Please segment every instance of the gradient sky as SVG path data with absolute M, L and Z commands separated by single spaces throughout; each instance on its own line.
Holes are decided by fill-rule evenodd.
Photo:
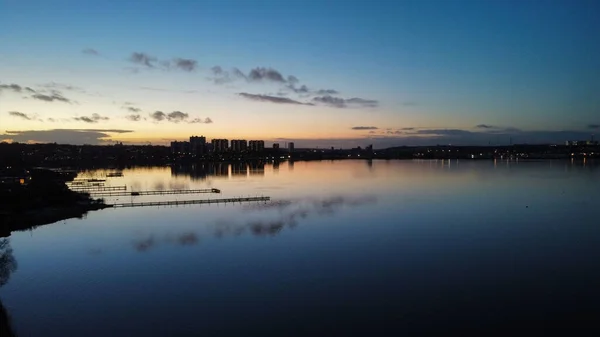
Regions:
M 445 143 L 476 144 L 519 142 L 561 142 L 573 138 L 588 139 L 600 126 L 600 1 L 505 0 L 473 1 L 428 0 L 410 1 L 314 1 L 310 0 L 250 1 L 174 1 L 0 0 L 0 140 L 72 143 L 101 143 L 105 140 L 157 144 L 201 134 L 209 138 L 295 140 L 298 146 L 412 145 Z

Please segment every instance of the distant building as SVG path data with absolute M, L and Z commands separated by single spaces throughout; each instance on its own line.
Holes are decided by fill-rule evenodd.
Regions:
M 248 147 L 248 144 L 246 140 L 231 140 L 230 148 L 232 152 L 237 153 L 241 153 L 247 151 Z
M 255 152 L 262 152 L 264 149 L 264 141 L 262 140 L 253 140 L 249 141 L 249 150 Z
M 228 140 L 226 139 L 213 139 L 212 138 L 211 143 L 213 146 L 213 151 L 216 153 L 222 153 L 227 151 L 228 149 Z
M 190 153 L 190 143 L 185 141 L 174 141 L 170 143 L 171 154 L 176 155 L 186 155 Z
M 294 142 L 290 142 L 288 145 L 288 151 L 291 152 L 289 153 L 294 152 Z
M 280 147 L 279 143 L 274 143 L 273 145 L 273 149 L 277 151 L 278 151 Z
M 189 141 L 190 145 L 190 151 L 192 155 L 202 155 L 206 153 L 206 138 L 203 136 L 191 136 Z

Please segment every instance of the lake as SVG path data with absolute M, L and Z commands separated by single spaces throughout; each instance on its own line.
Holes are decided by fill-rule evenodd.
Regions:
M 408 336 L 467 331 L 488 334 L 492 331 L 540 332 L 562 323 L 571 325 L 572 333 L 589 326 L 600 317 L 600 165 L 582 161 L 347 161 L 226 164 L 123 169 L 123 177 L 107 178 L 106 186 L 126 185 L 129 191 L 220 188 L 221 194 L 107 197 L 109 202 L 207 199 L 247 196 L 270 196 L 270 202 L 107 209 L 88 213 L 83 219 L 71 219 L 23 232 L 13 232 L 8 239 L 17 267 L 0 291 L 0 298 L 18 336 L 315 336 L 325 335 Z M 112 169 L 81 172 L 79 177 L 102 178 Z

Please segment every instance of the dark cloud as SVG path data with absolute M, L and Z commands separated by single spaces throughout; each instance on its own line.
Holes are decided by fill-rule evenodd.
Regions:
M 346 102 L 344 99 L 327 95 L 325 96 L 315 97 L 314 96 L 313 101 L 340 108 L 346 107 Z
M 173 122 L 178 123 L 185 120 L 189 117 L 189 114 L 181 112 L 182 111 L 174 111 L 166 115 L 168 120 Z
M 303 85 L 299 87 L 297 87 L 293 84 L 290 84 L 286 87 L 288 88 L 294 92 L 298 94 L 307 94 L 311 92 L 309 88 L 305 85 Z
M 136 64 L 142 65 L 150 68 L 154 68 L 157 61 L 157 58 L 142 52 L 134 52 L 130 57 L 130 61 Z
M 125 118 L 131 121 L 139 121 L 141 120 L 141 116 L 138 114 L 133 114 L 125 116 Z
M 252 69 L 248 75 L 248 79 L 251 81 L 264 81 L 262 80 L 277 82 L 285 83 L 286 81 L 280 72 L 271 68 L 259 67 Z
M 296 77 L 292 75 L 289 75 L 287 78 L 287 82 L 293 85 L 293 84 L 297 84 L 299 81 L 300 80 Z
M 339 94 L 339 92 L 333 89 L 321 89 L 316 92 L 317 95 L 334 95 Z
M 140 108 L 132 107 L 133 106 L 128 106 L 127 109 L 128 111 L 135 112 L 140 112 L 141 110 Z
M 90 116 L 74 117 L 73 119 L 77 121 L 80 121 L 88 123 L 96 123 L 100 121 L 110 120 L 108 119 L 110 118 L 101 116 L 99 114 L 95 113 L 94 113 Z
M 239 95 L 245 98 L 252 100 L 266 102 L 281 104 L 288 104 L 309 105 L 313 105 L 309 103 L 304 103 L 287 98 L 283 97 L 278 97 L 265 95 L 255 94 L 243 93 L 239 93 Z
M 170 113 L 165 113 L 161 111 L 157 111 L 150 114 L 151 119 L 157 122 L 163 121 L 167 121 L 175 123 L 186 122 L 191 124 L 202 123 L 209 124 L 214 122 L 208 117 L 204 119 L 198 118 L 193 119 L 188 121 L 190 114 L 179 111 L 174 111 Z
M 490 125 L 484 124 L 480 124 L 476 126 L 476 128 L 485 129 L 491 129 L 496 127 Z
M 28 120 L 32 120 L 34 118 L 33 116 L 29 116 L 28 114 L 16 111 L 11 111 L 7 113 L 11 116 L 16 117 L 17 117 Z
M 590 124 L 586 127 L 588 127 L 588 129 L 600 129 L 600 124 Z
M 357 126 L 350 128 L 353 130 L 376 130 L 380 128 L 373 126 L 372 126 Z
M 20 85 L 16 84 L 12 83 L 14 84 L 0 84 L 0 92 L 4 90 L 8 90 L 13 91 L 19 93 L 21 92 L 23 88 Z
M 190 72 L 195 70 L 197 65 L 197 61 L 192 59 L 187 59 L 177 58 L 175 59 L 174 59 L 173 63 L 175 67 L 185 71 Z
M 229 83 L 239 79 L 246 79 L 246 75 L 241 71 L 237 68 L 232 68 L 232 71 L 227 71 L 219 66 L 215 66 L 210 69 L 214 77 L 209 78 L 217 85 Z
M 166 115 L 164 112 L 160 111 L 156 111 L 156 112 L 150 114 L 150 117 L 156 121 L 162 121 L 166 119 Z
M 200 123 L 209 124 L 213 123 L 212 119 L 207 117 L 208 118 L 203 119 L 199 118 L 196 118 L 188 122 L 191 124 L 193 124 Z
M 410 131 L 417 129 L 413 127 L 403 127 L 405 128 L 401 128 L 401 130 Z
M 328 95 L 322 96 L 314 97 L 312 101 L 323 104 L 339 108 L 343 108 L 355 106 L 362 107 L 375 107 L 378 105 L 378 101 L 359 98 L 355 98 L 345 99 Z
M 361 98 L 349 98 L 351 99 L 347 99 L 346 102 L 348 104 L 354 104 L 363 106 L 368 107 L 375 107 L 378 105 L 378 101 L 374 100 L 365 99 Z
M 17 142 L 32 142 L 51 143 L 55 142 L 61 144 L 75 144 L 77 145 L 88 144 L 92 145 L 105 144 L 111 133 L 125 133 L 134 132 L 131 130 L 107 129 L 53 129 L 51 130 L 36 130 L 14 131 L 8 131 L 4 134 L 0 134 L 0 138 L 7 138 Z
M 60 92 L 53 90 L 49 95 L 38 93 L 33 94 L 31 97 L 35 99 L 44 101 L 49 102 L 59 101 L 69 103 L 72 101 L 63 96 Z
M 97 56 L 101 54 L 95 49 L 91 48 L 84 48 L 82 51 L 83 54 Z

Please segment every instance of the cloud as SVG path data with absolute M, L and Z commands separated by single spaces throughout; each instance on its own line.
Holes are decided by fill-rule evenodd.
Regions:
M 101 116 L 99 114 L 95 113 L 94 113 L 90 116 L 74 117 L 73 119 L 77 121 L 80 121 L 88 123 L 96 123 L 100 121 L 107 120 L 110 118 Z
M 417 129 L 413 127 L 403 127 L 405 128 L 401 128 L 401 130 L 410 131 Z
M 138 114 L 133 114 L 125 116 L 125 118 L 131 121 L 139 121 L 141 120 L 141 116 Z
M 484 124 L 480 124 L 476 126 L 476 128 L 485 129 L 491 129 L 496 127 L 490 125 Z
M 84 48 L 82 51 L 83 54 L 95 56 L 101 55 L 100 54 L 96 49 L 90 48 Z
M 69 103 L 71 103 L 71 100 L 70 100 L 65 97 L 59 92 L 58 91 L 52 90 L 51 94 L 49 95 L 38 93 L 33 94 L 31 97 L 35 99 L 44 101 L 49 102 L 59 101 Z
M 150 114 L 151 119 L 157 122 L 166 121 L 164 120 L 175 123 L 186 122 L 191 124 L 202 123 L 208 124 L 213 123 L 212 119 L 208 118 L 203 119 L 199 118 L 196 118 L 192 120 L 188 120 L 190 114 L 179 111 L 174 111 L 170 113 L 165 113 L 161 111 L 156 111 Z
M 344 99 L 327 95 L 326 96 L 316 97 L 313 98 L 313 101 L 324 104 L 341 108 L 346 107 L 346 103 Z
M 0 93 L 2 93 L 2 91 L 10 91 L 16 93 L 20 93 L 24 91 L 28 93 L 35 93 L 37 92 L 33 89 L 29 87 L 24 87 L 17 84 L 11 83 L 13 84 L 0 84 Z
M 347 99 L 346 102 L 348 104 L 355 104 L 367 107 L 375 107 L 378 105 L 378 101 L 374 100 L 365 99 L 361 98 L 350 98 L 352 99 Z
M 600 124 L 591 124 L 587 125 L 587 128 L 590 129 L 600 129 Z
M 287 82 L 293 85 L 293 84 L 297 84 L 299 81 L 300 80 L 296 77 L 292 75 L 289 75 L 287 78 Z
M 16 117 L 17 117 L 28 120 L 32 120 L 34 117 L 21 112 L 15 111 L 11 111 L 7 113 L 11 116 Z
M 156 121 L 162 121 L 166 119 L 166 115 L 164 112 L 160 111 L 156 111 L 156 112 L 150 114 L 150 117 Z
M 154 57 L 142 52 L 133 52 L 129 60 L 133 63 L 145 66 L 150 68 L 154 68 L 157 60 L 156 57 Z
M 182 121 L 188 118 L 189 116 L 189 114 L 181 112 L 182 111 L 174 111 L 168 114 L 167 115 L 167 119 L 170 121 L 177 123 Z
M 190 72 L 195 70 L 197 65 L 197 61 L 192 59 L 187 59 L 177 58 L 173 61 L 175 67 L 185 71 Z
M 339 92 L 333 89 L 321 89 L 316 92 L 316 94 L 321 95 L 334 95 L 339 94 Z
M 357 126 L 350 128 L 353 130 L 376 130 L 380 128 L 373 126 L 372 126 Z
M 212 119 L 207 117 L 208 118 L 203 119 L 199 118 L 195 118 L 194 120 L 189 121 L 190 124 L 194 124 L 199 123 L 209 124 L 213 123 Z
M 313 101 L 327 105 L 339 108 L 345 108 L 350 106 L 371 107 L 375 107 L 378 105 L 378 101 L 374 100 L 370 100 L 359 98 L 355 98 L 345 99 L 328 95 L 322 96 L 314 97 Z
M 248 79 L 251 81 L 269 81 L 285 83 L 286 81 L 280 72 L 271 68 L 258 67 L 251 70 L 248 75 Z
M 247 99 L 258 101 L 274 103 L 279 104 L 288 104 L 309 105 L 313 105 L 309 103 L 304 103 L 287 98 L 283 97 L 278 97 L 265 95 L 245 93 L 243 92 L 238 94 Z
M 139 108 L 128 106 L 127 109 L 128 111 L 135 112 L 139 112 L 142 110 Z
M 209 79 L 218 85 L 229 83 L 239 79 L 245 79 L 247 78 L 245 74 L 237 68 L 232 68 L 231 72 L 225 70 L 220 66 L 215 66 L 211 68 L 211 72 L 214 76 Z
M 92 145 L 105 144 L 110 136 L 111 133 L 128 133 L 133 132 L 132 130 L 110 129 L 52 129 L 50 130 L 35 130 L 13 131 L 8 131 L 4 134 L 0 134 L 0 139 L 5 138 L 9 138 L 16 142 L 32 142 L 47 143 L 72 144 L 79 145 L 88 144 Z

